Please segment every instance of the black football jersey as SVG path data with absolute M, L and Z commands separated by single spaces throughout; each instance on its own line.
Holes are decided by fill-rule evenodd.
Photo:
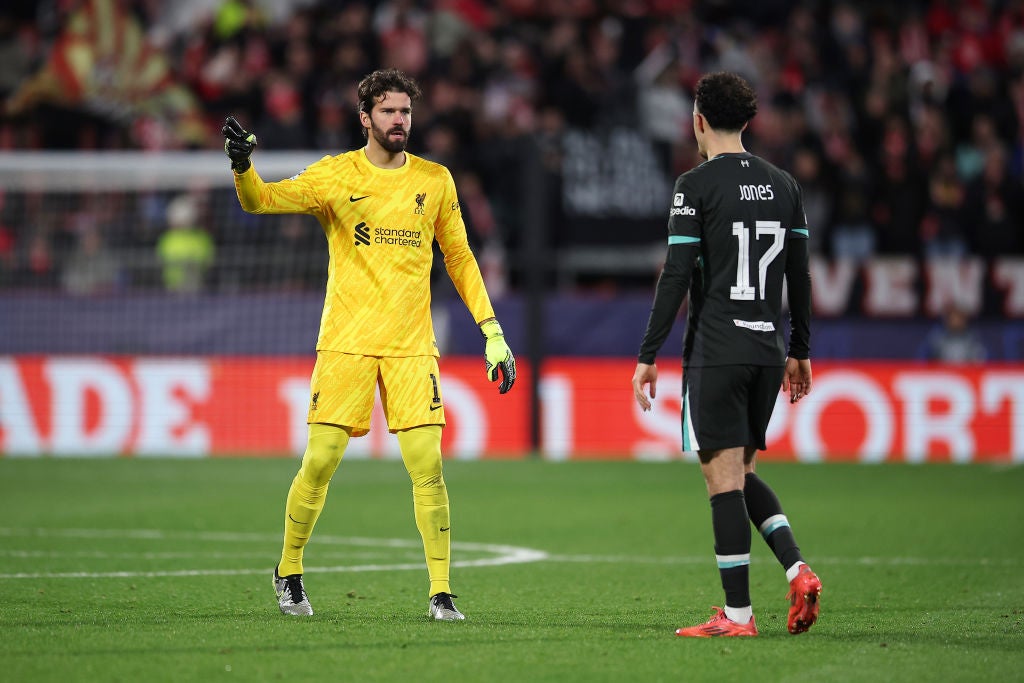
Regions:
M 793 357 L 807 357 L 810 283 L 807 266 L 808 229 L 799 185 L 791 175 L 759 157 L 745 152 L 718 155 L 676 179 L 668 226 L 669 250 L 640 354 L 640 362 L 651 362 L 668 332 L 688 288 L 690 300 L 683 354 L 686 365 L 705 366 L 734 364 L 783 365 L 787 355 L 782 327 L 783 288 L 789 275 L 791 301 L 798 286 L 793 309 Z

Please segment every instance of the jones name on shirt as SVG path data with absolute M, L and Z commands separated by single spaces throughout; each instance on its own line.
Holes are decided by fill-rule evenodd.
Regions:
M 775 196 L 771 184 L 761 185 L 744 184 L 738 186 L 741 200 L 752 201 L 760 200 L 765 201 L 774 200 Z

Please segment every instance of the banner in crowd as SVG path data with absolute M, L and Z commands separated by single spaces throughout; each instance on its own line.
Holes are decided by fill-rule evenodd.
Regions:
M 14 115 L 32 115 L 37 105 L 46 104 L 83 109 L 108 120 L 133 121 L 132 133 L 141 148 L 173 147 L 188 143 L 198 146 L 206 145 L 208 132 L 194 95 L 175 75 L 175 67 L 158 44 L 147 35 L 147 27 L 135 16 L 128 4 L 114 0 L 81 0 L 50 11 L 63 20 L 52 40 L 48 56 L 35 72 L 20 81 L 7 100 L 7 113 Z M 163 137 L 170 137 L 172 145 Z
M 0 358 L 0 453 L 6 456 L 275 456 L 301 454 L 304 447 L 312 358 L 61 356 L 10 356 Z M 817 363 L 812 394 L 794 405 L 781 393 L 769 428 L 766 460 L 885 462 L 1024 462 L 1024 365 L 956 367 L 886 363 Z M 681 453 L 680 412 L 681 367 L 676 359 L 660 361 L 657 398 L 651 411 L 644 414 L 633 400 L 630 381 L 635 365 L 631 359 L 551 358 L 540 375 L 542 456 L 554 460 L 580 459 L 695 460 L 693 453 Z M 446 456 L 463 459 L 527 457 L 530 453 L 530 368 L 522 362 L 516 388 L 502 397 L 486 378 L 482 358 L 444 358 L 441 363 L 443 399 L 447 421 L 443 445 Z M 389 433 L 378 403 L 369 435 L 352 441 L 346 457 L 400 458 L 396 438 Z

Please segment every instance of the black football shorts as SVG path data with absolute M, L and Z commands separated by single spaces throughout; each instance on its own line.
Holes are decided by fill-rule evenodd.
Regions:
M 703 367 L 684 367 L 682 411 L 683 451 L 708 451 L 728 448 L 753 446 L 761 450 L 765 449 L 766 431 L 780 390 L 785 368 L 781 366 L 728 365 Z

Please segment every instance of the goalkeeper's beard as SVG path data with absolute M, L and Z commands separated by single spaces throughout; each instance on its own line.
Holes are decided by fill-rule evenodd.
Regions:
M 396 154 L 405 151 L 408 142 L 409 132 L 400 127 L 396 127 L 386 132 L 371 123 L 371 133 L 376 141 L 383 149 L 392 154 Z M 389 137 L 391 133 L 396 131 L 400 131 L 404 134 L 400 139 L 393 140 Z

